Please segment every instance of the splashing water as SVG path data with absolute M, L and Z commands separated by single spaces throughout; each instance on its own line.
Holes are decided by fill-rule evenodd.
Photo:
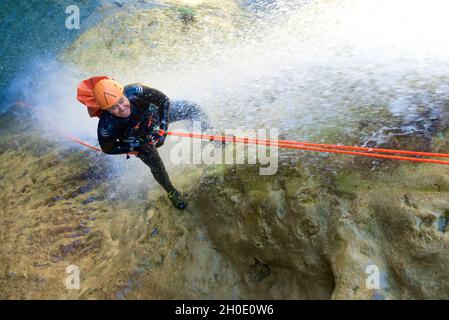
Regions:
M 142 53 L 132 66 L 128 63 L 126 72 L 116 75 L 120 80 L 141 81 L 153 85 L 174 99 L 186 99 L 200 104 L 210 116 L 216 128 L 249 128 L 277 127 L 284 136 L 303 140 L 320 140 L 323 134 L 337 137 L 338 133 L 355 130 L 362 119 L 375 119 L 381 127 L 389 121 L 409 121 L 421 115 L 423 108 L 437 117 L 446 117 L 449 88 L 447 78 L 449 47 L 445 39 L 449 24 L 445 17 L 449 4 L 443 0 L 343 0 L 323 1 L 251 1 L 247 7 L 250 23 L 231 34 L 228 42 L 201 41 L 190 43 L 193 54 L 184 56 L 175 64 L 159 64 Z M 91 75 L 59 64 L 45 64 L 47 69 L 37 71 L 39 84 L 30 83 L 31 90 L 27 97 L 32 103 L 48 112 L 47 127 L 55 126 L 70 133 L 95 141 L 95 120 L 88 120 L 86 112 L 74 98 L 78 80 Z M 181 53 L 184 48 L 176 47 Z
M 221 47 L 204 53 L 180 68 L 168 69 L 159 79 L 175 96 L 180 92 L 204 106 L 215 115 L 214 120 L 220 123 L 220 127 L 250 127 L 277 126 L 284 132 L 299 132 L 303 138 L 312 138 L 318 131 L 330 128 L 336 131 L 356 124 L 359 119 L 377 117 L 385 109 L 393 115 L 409 119 L 415 117 L 421 104 L 437 113 L 442 112 L 448 97 L 446 69 L 449 47 L 444 39 L 448 24 L 443 15 L 449 5 L 443 1 L 356 1 L 318 1 L 295 7 L 290 6 L 266 13 L 266 19 L 270 24 L 259 23 L 243 37 L 242 43 L 226 48 Z M 282 18 L 277 20 L 278 13 L 282 11 Z

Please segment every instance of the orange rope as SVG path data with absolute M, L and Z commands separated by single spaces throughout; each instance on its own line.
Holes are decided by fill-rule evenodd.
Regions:
M 346 146 L 327 144 L 323 144 L 282 140 L 263 140 L 248 138 L 240 138 L 233 136 L 226 136 L 210 135 L 190 133 L 171 132 L 166 132 L 169 135 L 181 137 L 194 138 L 212 141 L 216 140 L 238 143 L 274 146 L 283 148 L 340 154 L 344 154 L 377 158 L 416 162 L 440 164 L 449 165 L 449 161 L 411 157 L 397 156 L 389 154 L 396 154 L 444 158 L 449 158 L 449 154 L 439 153 L 421 152 L 402 150 L 360 147 L 352 146 Z M 73 136 L 67 136 L 67 138 L 77 143 L 96 151 L 103 151 L 99 148 L 91 145 Z M 31 109 L 33 107 L 22 100 L 15 103 L 19 106 Z M 127 154 L 136 155 L 135 151 Z M 380 153 L 390 153 L 386 155 Z
M 79 144 L 89 148 L 96 151 L 102 152 L 102 149 L 91 145 L 73 136 L 68 135 L 68 136 L 65 137 Z M 125 153 L 128 155 L 137 155 L 137 152 L 128 152 L 130 153 Z
M 97 151 L 101 152 L 102 150 L 100 148 L 96 147 L 93 146 L 75 137 L 71 136 L 65 136 L 69 139 L 79 144 L 87 147 L 96 151 Z
M 240 138 L 232 136 L 222 136 L 188 133 L 168 132 L 168 135 L 192 138 L 197 138 L 211 141 L 216 140 L 221 141 L 238 142 L 246 144 L 253 144 L 271 146 L 276 146 L 284 148 L 322 152 L 355 155 L 376 158 L 399 160 L 405 161 L 420 162 L 449 165 L 449 161 L 398 156 L 388 155 L 369 152 L 380 152 L 383 150 L 391 151 L 391 153 L 397 153 L 423 155 L 429 156 L 449 158 L 449 154 L 431 153 L 384 149 L 368 148 L 319 144 L 305 143 L 281 140 L 263 140 L 247 138 Z M 357 150 L 366 150 L 366 152 L 358 152 L 342 150 L 338 150 L 337 148 Z M 324 146 L 327 148 L 319 148 L 314 146 Z
M 302 142 L 283 140 L 270 140 L 248 139 L 249 140 L 254 141 L 258 144 L 261 142 L 265 142 L 285 145 L 300 146 L 322 147 L 327 148 L 333 149 L 352 150 L 370 152 L 390 153 L 395 154 L 413 155 L 422 156 L 436 157 L 449 158 L 449 154 L 439 153 L 420 152 L 403 150 L 389 149 L 371 148 L 365 147 L 349 146 L 326 144 L 311 143 L 307 142 Z M 169 132 L 169 135 L 184 137 L 197 138 L 211 140 L 217 140 L 232 141 L 232 137 L 209 135 L 195 134 L 191 133 L 187 133 Z
M 375 158 L 426 163 L 449 165 L 449 161 L 398 156 L 388 155 L 375 153 L 351 151 L 332 149 L 333 145 L 317 144 L 278 140 L 263 140 L 246 138 L 242 138 L 231 136 L 219 136 L 176 132 L 170 131 L 167 135 L 192 138 L 197 138 L 212 141 L 210 140 L 226 141 L 238 143 L 262 145 L 301 150 L 330 153 L 354 155 Z M 70 140 L 97 151 L 102 151 L 101 149 L 93 146 L 73 136 L 67 136 Z M 440 154 L 416 152 L 418 154 L 425 154 L 433 156 L 438 156 L 449 157 L 449 154 Z M 384 149 L 367 148 L 361 148 L 362 149 L 370 149 L 370 152 L 384 150 Z M 328 148 L 322 148 L 311 146 L 309 145 L 319 145 L 328 146 Z M 345 147 L 349 149 L 354 148 L 355 150 L 360 147 L 340 146 L 336 147 Z M 386 150 L 397 152 L 402 150 L 395 150 L 385 149 Z M 136 155 L 137 153 L 133 152 L 128 154 Z M 410 154 L 415 153 L 410 150 Z

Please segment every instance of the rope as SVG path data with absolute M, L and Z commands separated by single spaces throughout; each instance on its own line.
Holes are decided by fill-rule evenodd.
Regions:
M 302 150 L 327 153 L 343 154 L 393 160 L 449 165 L 449 161 L 433 159 L 399 156 L 397 155 L 421 156 L 443 158 L 449 158 L 449 154 L 441 153 L 435 153 L 401 150 L 363 147 L 313 143 L 284 140 L 266 140 L 254 139 L 246 137 L 242 138 L 233 136 L 225 136 L 175 132 L 171 131 L 166 133 L 168 135 L 189 138 L 201 139 L 203 140 L 228 142 L 259 145 L 274 146 L 282 148 Z M 85 142 L 74 136 L 65 136 L 74 142 L 96 151 L 101 152 L 102 150 Z M 23 101 L 17 100 L 16 105 L 27 108 L 32 108 L 32 106 Z M 126 155 L 137 155 L 136 151 Z
M 233 136 L 222 136 L 188 133 L 168 132 L 168 135 L 191 138 L 195 138 L 212 141 L 216 140 L 221 141 L 237 142 L 247 144 L 251 144 L 271 146 L 275 146 L 283 148 L 303 150 L 331 153 L 353 155 L 377 158 L 399 160 L 403 161 L 420 162 L 449 165 L 449 161 L 398 156 L 388 155 L 369 152 L 385 152 L 385 150 L 391 153 L 418 155 L 449 158 L 449 154 L 406 151 L 401 150 L 369 148 L 323 144 L 306 143 L 300 142 L 281 140 L 263 140 L 247 138 L 240 138 Z M 341 150 L 337 149 L 342 149 L 366 151 L 367 152 L 360 152 Z M 319 148 L 322 146 L 326 148 Z
M 282 148 L 302 150 L 329 153 L 353 155 L 369 157 L 373 158 L 386 159 L 415 162 L 449 165 L 449 161 L 411 157 L 398 156 L 375 153 L 371 152 L 385 152 L 384 149 L 391 153 L 417 155 L 422 155 L 434 157 L 440 157 L 449 158 L 449 154 L 407 151 L 388 149 L 366 148 L 360 147 L 319 144 L 280 140 L 263 140 L 247 138 L 241 138 L 233 136 L 222 136 L 187 133 L 183 133 L 170 131 L 166 134 L 174 136 L 199 139 L 212 141 L 216 140 L 218 141 L 249 144 L 257 145 L 274 146 Z M 73 136 L 67 136 L 67 138 L 73 141 L 96 151 L 103 151 L 99 148 L 91 145 Z M 361 150 L 359 151 L 346 151 L 348 150 Z M 134 155 L 137 153 L 129 153 Z M 339 150 L 341 149 L 348 149 L 346 150 Z M 324 146 L 328 148 L 320 147 Z

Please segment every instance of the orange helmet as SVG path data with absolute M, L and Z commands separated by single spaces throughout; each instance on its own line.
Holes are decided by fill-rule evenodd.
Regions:
M 104 76 L 99 76 L 84 80 L 79 84 L 77 94 L 77 99 L 82 103 L 88 107 L 88 112 L 91 117 L 99 116 L 102 110 L 107 110 L 115 104 L 123 94 L 123 86 L 114 80 Z

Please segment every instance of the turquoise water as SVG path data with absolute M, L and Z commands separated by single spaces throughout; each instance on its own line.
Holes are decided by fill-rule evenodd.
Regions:
M 40 0 L 22 1 L 2 0 L 0 4 L 1 19 L 0 24 L 0 57 L 1 61 L 0 72 L 0 110 L 16 99 L 15 93 L 11 92 L 10 83 L 22 74 L 26 73 L 35 59 L 51 58 L 56 56 L 73 41 L 87 28 L 94 22 L 89 18 L 99 5 L 98 1 L 72 1 L 66 0 L 56 1 Z M 66 7 L 75 3 L 80 9 L 80 30 L 68 30 L 64 24 L 68 16 Z

